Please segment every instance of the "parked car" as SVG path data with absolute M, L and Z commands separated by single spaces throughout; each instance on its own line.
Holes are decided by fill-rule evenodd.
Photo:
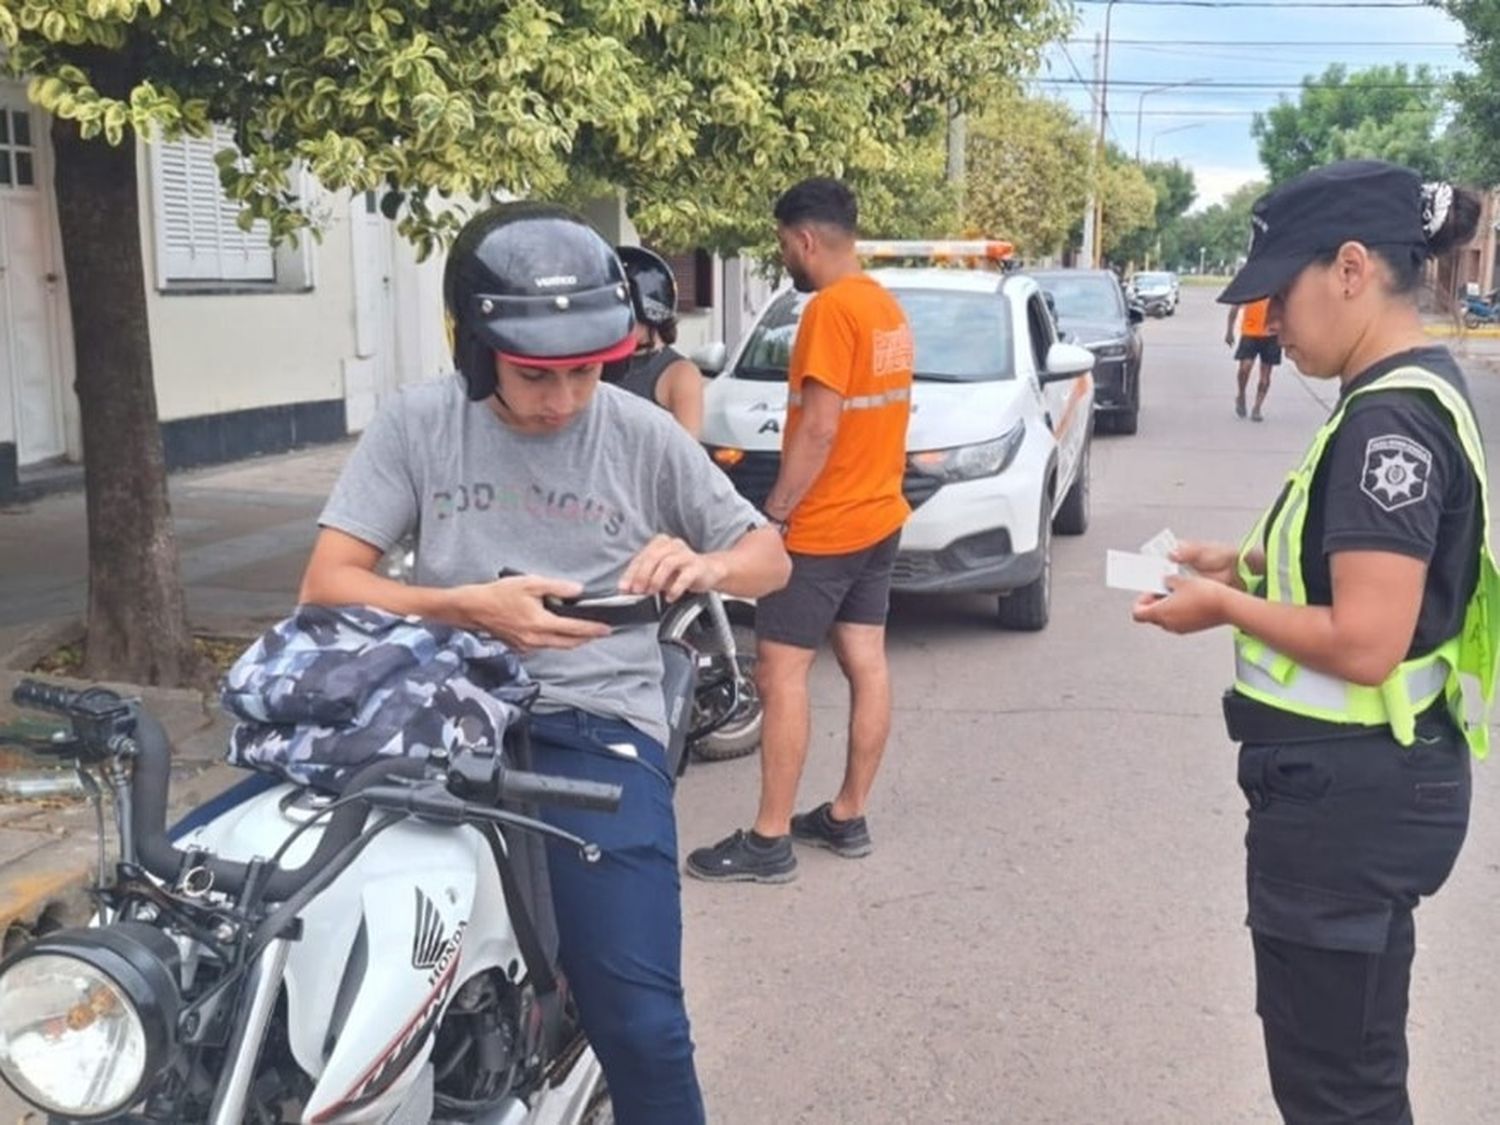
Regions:
M 1094 353 L 1095 408 L 1102 429 L 1119 434 L 1137 433 L 1141 398 L 1140 379 L 1144 347 L 1139 327 L 1145 316 L 1139 307 L 1129 303 L 1115 274 L 1105 270 L 1046 269 L 1029 271 L 1029 275 L 1050 294 L 1063 339 L 1085 346 Z
M 1133 277 L 1128 290 L 1130 298 L 1142 307 L 1148 315 L 1161 316 L 1174 316 L 1180 300 L 1180 290 L 1175 274 L 1158 271 L 1137 273 Z
M 895 295 L 912 325 L 916 357 L 904 492 L 914 511 L 903 531 L 892 583 L 897 590 L 921 593 L 969 592 L 997 595 L 1000 624 L 1022 630 L 1041 630 L 1050 617 L 1052 533 L 1082 534 L 1089 523 L 1094 355 L 1059 340 L 1042 291 L 1033 277 L 989 268 L 933 268 L 926 264 L 873 270 L 871 275 Z M 787 393 L 787 366 L 801 313 L 810 297 L 785 288 L 769 302 L 725 369 L 707 388 L 703 439 L 713 457 L 750 501 L 762 506 L 778 472 Z M 881 244 L 894 257 L 952 260 L 959 250 L 993 245 L 984 243 Z M 960 257 L 998 258 L 977 252 Z

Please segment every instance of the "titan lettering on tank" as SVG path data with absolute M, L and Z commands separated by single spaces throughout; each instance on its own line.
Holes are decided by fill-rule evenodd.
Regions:
M 409 1052 L 431 1031 L 441 1013 L 455 981 L 459 952 L 468 920 L 462 920 L 444 945 L 437 961 L 428 974 L 427 982 L 431 990 L 426 1000 L 391 1043 L 371 1065 L 349 1093 L 319 1118 L 326 1121 L 335 1114 L 381 1092 L 405 1067 L 410 1060 Z

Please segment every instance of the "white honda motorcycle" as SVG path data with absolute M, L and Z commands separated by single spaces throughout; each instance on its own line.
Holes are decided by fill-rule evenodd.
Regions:
M 256 774 L 241 785 L 259 790 L 173 840 L 164 828 L 170 751 L 162 726 L 135 702 L 98 687 L 81 693 L 30 681 L 14 690 L 16 704 L 65 716 L 70 730 L 46 746 L 113 790 L 120 848 L 112 878 L 102 870 L 93 925 L 43 935 L 0 964 L 0 1077 L 51 1120 L 221 1125 L 301 1123 L 604 1125 L 613 1119 L 603 1075 L 541 942 L 520 886 L 517 842 L 552 836 L 597 861 L 598 848 L 514 810 L 517 802 L 615 810 L 619 787 L 520 772 L 495 747 L 471 746 L 446 759 L 381 758 L 356 773 L 336 799 Z M 690 707 L 692 670 L 688 668 L 668 690 L 679 725 Z

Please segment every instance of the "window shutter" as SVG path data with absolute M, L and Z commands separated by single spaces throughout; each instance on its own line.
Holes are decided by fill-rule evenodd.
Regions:
M 700 249 L 683 253 L 664 256 L 673 273 L 678 289 L 678 313 L 683 314 L 713 307 L 712 278 L 712 256 L 707 252 Z
M 238 205 L 224 196 L 214 158 L 216 151 L 233 144 L 232 131 L 219 125 L 211 138 L 184 137 L 179 140 L 154 144 L 162 281 L 275 281 L 275 265 L 268 224 L 258 220 L 247 233 L 237 225 Z

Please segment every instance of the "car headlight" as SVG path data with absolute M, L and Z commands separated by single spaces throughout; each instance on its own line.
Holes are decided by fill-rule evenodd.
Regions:
M 1122 342 L 1109 342 L 1111 343 L 1093 344 L 1087 346 L 1100 359 L 1117 359 L 1124 358 L 1128 353 L 1128 346 Z
M 1025 423 L 1023 419 L 1004 435 L 991 441 L 946 449 L 913 453 L 909 459 L 909 466 L 912 471 L 941 480 L 946 483 L 977 479 L 997 475 L 1010 465 L 1021 446 L 1025 435 Z
M 0 966 L 0 1076 L 28 1102 L 47 1113 L 71 1119 L 92 1119 L 118 1113 L 142 1098 L 170 1060 L 181 1003 L 177 982 L 178 953 L 170 938 L 151 927 L 136 923 L 122 923 L 107 927 L 62 931 L 46 936 Z

